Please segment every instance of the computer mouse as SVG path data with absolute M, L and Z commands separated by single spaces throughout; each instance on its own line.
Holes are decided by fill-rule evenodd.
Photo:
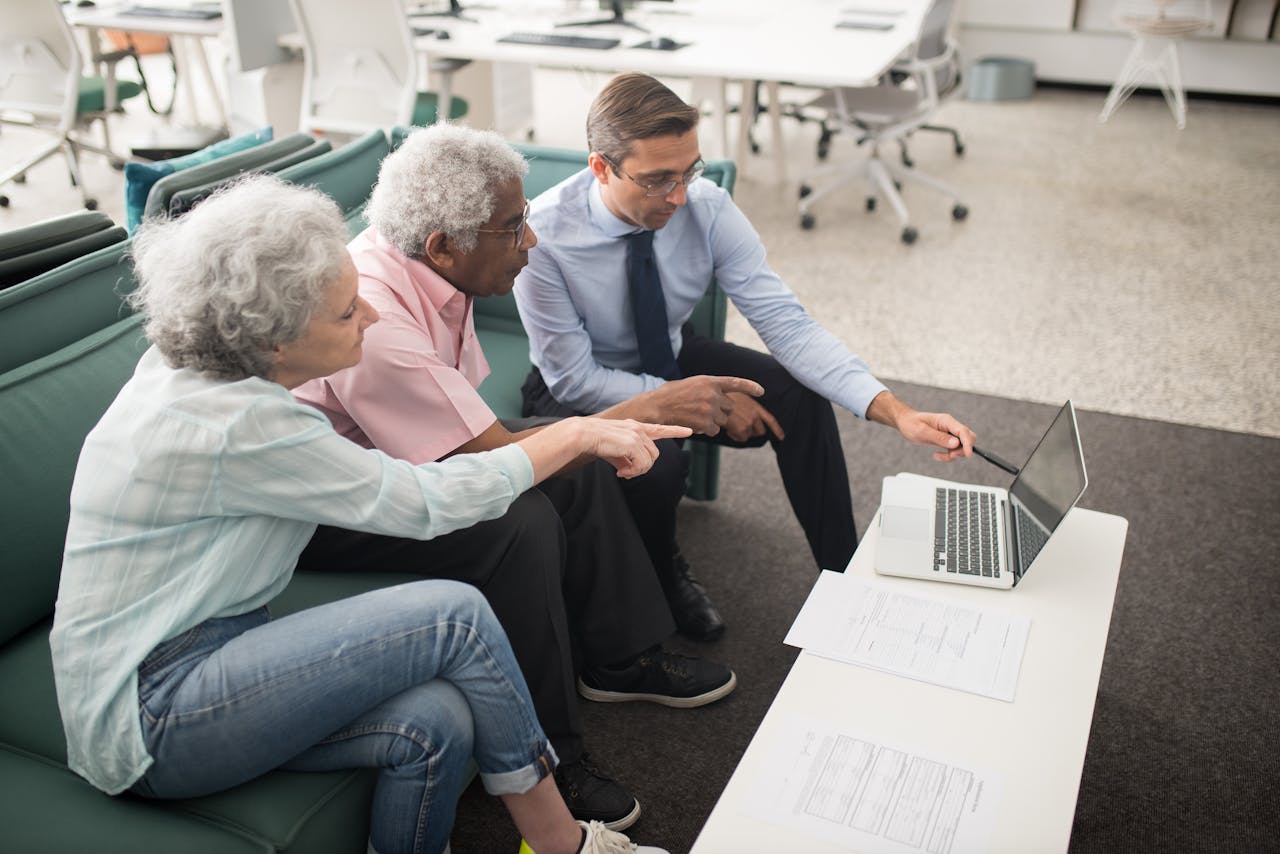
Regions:
M 438 40 L 447 40 L 451 38 L 451 36 L 449 32 L 445 30 L 437 30 L 433 36 Z
M 75 5 L 80 8 L 93 7 L 97 5 L 93 0 L 77 0 Z

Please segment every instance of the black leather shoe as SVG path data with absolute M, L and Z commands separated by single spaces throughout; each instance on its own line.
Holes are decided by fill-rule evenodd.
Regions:
M 619 784 L 593 764 L 588 754 L 584 752 L 577 761 L 561 763 L 554 772 L 554 778 L 563 799 L 574 818 L 583 821 L 600 821 L 608 829 L 618 831 L 630 827 L 640 816 L 641 810 L 637 800 Z
M 695 640 L 712 641 L 722 636 L 725 630 L 725 625 L 721 616 L 710 600 L 705 588 L 690 574 L 690 566 L 679 551 L 673 557 L 672 575 L 662 586 L 679 632 Z

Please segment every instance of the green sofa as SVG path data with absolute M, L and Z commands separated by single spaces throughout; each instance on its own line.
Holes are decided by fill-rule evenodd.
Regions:
M 83 439 L 130 376 L 146 345 L 140 317 L 132 316 L 121 298 L 135 287 L 125 242 L 80 258 L 0 293 L 0 539 L 6 550 L 0 566 L 0 697 L 0 851 L 27 854 L 169 852 L 225 854 L 236 852 L 364 852 L 374 774 L 370 770 L 311 774 L 278 771 L 217 795 L 184 801 L 151 802 L 127 794 L 109 798 L 66 768 L 65 739 L 56 700 L 48 639 L 56 597 L 72 479 Z M 527 343 L 511 298 L 478 301 L 476 322 L 493 371 L 480 390 L 499 415 L 519 415 L 519 388 L 529 367 Z M 286 178 L 320 187 L 338 200 L 353 232 L 363 227 L 362 208 L 390 142 L 380 134 L 282 171 Z M 409 579 L 403 575 L 299 574 L 270 607 L 278 615 Z M 533 195 L 582 166 L 584 154 L 525 146 L 532 163 L 526 191 Z M 700 329 L 722 335 L 724 299 L 716 290 L 699 309 Z M 726 187 L 733 187 L 733 163 L 721 163 L 707 169 Z M 714 469 L 702 466 L 702 479 L 714 493 Z
M 66 768 L 65 740 L 56 703 L 48 638 L 56 595 L 68 510 L 69 491 L 82 441 L 128 377 L 146 345 L 139 316 L 124 319 L 0 375 L 0 471 L 5 472 L 0 498 L 0 536 L 7 550 L 0 574 L 0 690 L 5 698 L 0 723 L 0 850 L 26 853 L 180 851 L 186 854 L 236 852 L 357 852 L 365 849 L 373 774 L 368 771 L 315 774 L 275 772 L 218 795 L 186 801 L 154 803 L 126 795 L 108 798 Z M 277 615 L 410 578 L 406 576 L 322 575 L 300 574 L 271 606 Z

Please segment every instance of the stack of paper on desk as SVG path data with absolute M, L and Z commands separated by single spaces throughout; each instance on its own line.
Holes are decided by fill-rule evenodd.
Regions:
M 994 609 L 980 609 L 939 598 L 903 593 L 888 586 L 864 581 L 854 576 L 824 570 L 784 642 L 817 655 L 1010 702 L 1014 699 L 1019 671 L 1031 620 Z

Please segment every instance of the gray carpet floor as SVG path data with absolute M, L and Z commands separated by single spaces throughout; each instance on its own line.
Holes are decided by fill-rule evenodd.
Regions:
M 1130 525 L 1069 851 L 1078 853 L 1143 851 L 1248 852 L 1276 850 L 1280 832 L 1280 798 L 1273 785 L 1280 773 L 1280 657 L 1275 641 L 1280 623 L 1280 575 L 1276 573 L 1275 528 L 1280 515 L 1280 440 L 1081 410 L 1078 417 L 1091 480 L 1081 506 L 1126 517 Z M 687 852 L 798 653 L 780 642 L 817 575 L 802 534 L 786 506 L 771 449 L 724 452 L 718 500 L 682 506 L 681 536 L 686 552 L 725 615 L 729 631 L 715 644 L 672 644 L 731 664 L 741 680 L 737 692 L 716 705 L 684 712 L 642 704 L 606 705 L 583 702 L 589 750 L 640 798 L 645 813 L 629 833 L 638 841 Z M 1005 486 L 1009 477 L 980 459 L 945 466 L 885 428 L 839 415 L 860 532 L 873 519 L 883 475 L 908 471 Z M 1054 415 L 1052 406 L 893 382 L 896 391 L 919 406 L 960 414 L 985 437 L 985 446 L 1008 459 L 1023 460 Z M 518 835 L 500 807 L 476 786 L 462 799 L 454 842 L 454 853 L 515 851 Z

